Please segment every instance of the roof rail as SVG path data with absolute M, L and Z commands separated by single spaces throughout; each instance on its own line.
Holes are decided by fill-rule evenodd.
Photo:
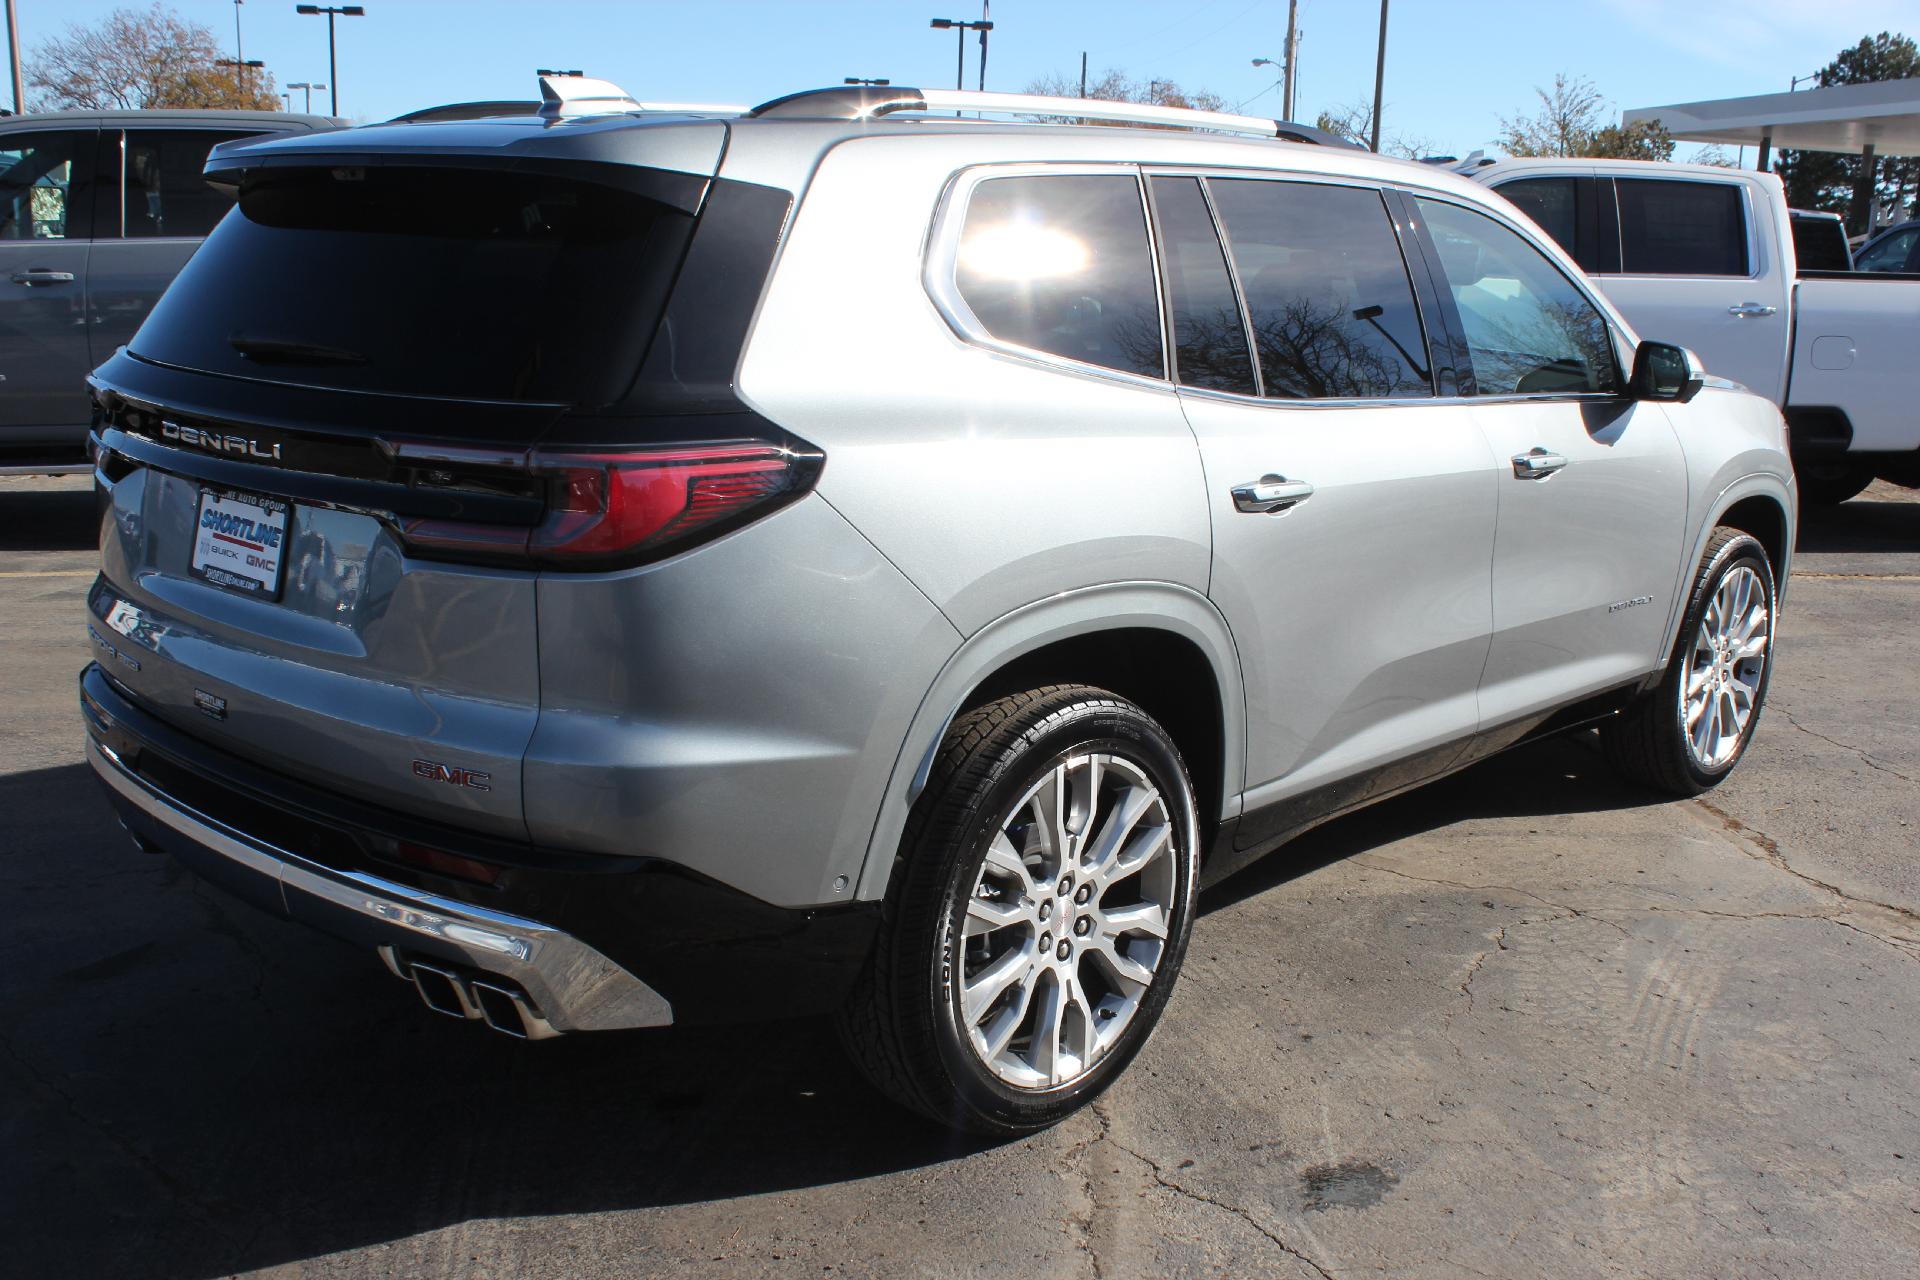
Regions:
M 746 114 L 755 118 L 867 119 L 895 112 L 949 110 L 1046 117 L 1056 119 L 1111 121 L 1205 130 L 1355 149 L 1357 144 L 1321 129 L 1262 117 L 1134 103 L 962 90 L 929 90 L 892 86 L 838 86 L 792 94 L 760 105 Z

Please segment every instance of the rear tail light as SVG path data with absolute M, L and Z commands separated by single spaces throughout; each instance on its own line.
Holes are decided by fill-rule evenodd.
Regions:
M 416 520 L 403 523 L 401 533 L 411 548 L 433 554 L 523 558 L 561 566 L 594 567 L 612 563 L 634 563 L 678 552 L 762 516 L 810 487 L 823 462 L 820 454 L 759 441 L 614 452 L 531 451 L 520 467 L 545 483 L 548 494 L 544 519 L 532 528 L 440 520 Z

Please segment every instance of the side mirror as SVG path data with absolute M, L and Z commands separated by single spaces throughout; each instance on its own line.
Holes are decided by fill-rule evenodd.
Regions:
M 1628 390 L 1629 397 L 1636 400 L 1689 402 L 1704 386 L 1705 372 L 1697 357 L 1689 350 L 1676 345 L 1654 341 L 1642 341 L 1636 349 Z

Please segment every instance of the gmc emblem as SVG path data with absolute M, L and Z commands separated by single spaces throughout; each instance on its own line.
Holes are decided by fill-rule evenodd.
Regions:
M 490 791 L 490 773 L 465 769 L 423 759 L 413 759 L 412 764 L 412 774 L 422 779 L 483 791 Z

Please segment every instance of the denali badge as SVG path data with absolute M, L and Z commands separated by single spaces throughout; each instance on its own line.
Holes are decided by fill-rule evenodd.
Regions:
M 224 434 L 183 425 L 162 419 L 161 432 L 164 439 L 192 445 L 218 453 L 230 453 L 258 459 L 281 460 L 281 445 L 277 442 L 265 447 L 258 440 L 238 435 Z
M 1653 596 L 1640 596 L 1614 603 L 1608 606 L 1609 614 L 1648 604 L 1652 602 Z
M 412 763 L 412 773 L 420 778 L 483 791 L 490 791 L 490 773 L 469 770 L 422 759 L 414 759 Z

